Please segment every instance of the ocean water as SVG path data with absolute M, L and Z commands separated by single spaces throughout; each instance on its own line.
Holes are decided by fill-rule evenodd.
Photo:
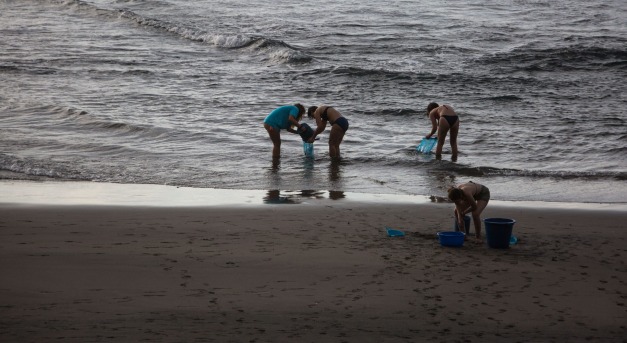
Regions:
M 309 1 L 231 0 L 186 1 L 182 0 L 0 0 L 0 179 L 73 180 L 228 189 L 327 192 L 341 196 L 342 192 L 444 196 L 449 186 L 470 180 L 488 185 L 495 200 L 627 203 L 627 8 L 623 0 L 388 1 L 360 0 Z M 272 145 L 261 122 L 274 107 L 298 102 L 306 106 L 328 104 L 339 110 L 350 122 L 339 161 L 330 161 L 327 149 L 328 129 L 315 145 L 315 159 L 305 158 L 300 138 L 284 131 L 281 162 L 271 161 Z M 453 161 L 447 141 L 442 159 L 416 153 L 416 146 L 431 127 L 424 110 L 430 101 L 452 105 L 460 115 L 459 156 Z

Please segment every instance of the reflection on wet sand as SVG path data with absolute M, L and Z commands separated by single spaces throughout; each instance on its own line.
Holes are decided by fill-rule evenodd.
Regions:
M 336 200 L 344 199 L 346 196 L 344 192 L 342 191 L 329 191 L 329 199 Z
M 333 200 L 338 200 L 346 198 L 344 191 L 336 190 L 323 191 L 315 190 L 303 190 L 297 191 L 273 189 L 267 191 L 262 201 L 267 204 L 298 204 L 306 200 L 315 200 L 327 198 Z M 331 159 L 329 166 L 329 181 L 333 184 L 332 187 L 336 189 L 341 188 L 342 166 L 341 159 Z M 274 180 L 274 184 L 280 187 L 281 158 L 273 158 L 271 166 L 269 170 Z M 311 158 L 303 158 L 303 179 L 312 179 L 315 171 L 315 160 Z
M 343 191 L 320 191 L 312 190 L 290 191 L 272 190 L 268 190 L 266 195 L 263 199 L 263 202 L 267 204 L 298 204 L 305 200 L 318 200 L 327 198 L 333 200 L 345 199 L 345 195 Z

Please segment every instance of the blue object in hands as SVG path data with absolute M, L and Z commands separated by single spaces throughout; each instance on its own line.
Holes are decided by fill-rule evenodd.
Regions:
M 313 143 L 309 143 L 305 141 L 303 141 L 303 147 L 305 156 L 308 157 L 313 158 L 314 156 L 314 149 L 313 151 L 314 146 Z
M 416 150 L 421 153 L 428 154 L 430 154 L 432 149 L 436 145 L 437 141 L 437 138 L 433 137 L 431 138 L 423 138 L 420 143 L 417 147 Z
M 313 136 L 314 132 L 312 128 L 307 124 L 306 123 L 302 123 L 301 126 L 302 127 L 298 130 L 302 140 L 305 142 L 307 141 Z

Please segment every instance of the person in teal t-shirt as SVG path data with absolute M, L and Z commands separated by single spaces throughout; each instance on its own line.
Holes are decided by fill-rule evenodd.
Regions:
M 284 129 L 291 133 L 297 133 L 304 128 L 299 123 L 299 122 L 305 112 L 304 106 L 298 103 L 294 105 L 288 105 L 279 107 L 272 111 L 264 120 L 264 126 L 268 133 L 273 143 L 273 151 L 272 156 L 275 158 L 280 157 L 280 150 L 281 144 L 280 131 Z M 298 130 L 293 129 L 294 125 Z

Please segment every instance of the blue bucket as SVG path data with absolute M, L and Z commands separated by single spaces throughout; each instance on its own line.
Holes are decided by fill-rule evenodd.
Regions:
M 310 143 L 303 141 L 303 148 L 305 156 L 308 157 L 313 158 L 314 156 L 314 148 L 313 143 Z
M 459 247 L 463 246 L 464 241 L 465 237 L 465 234 L 461 232 L 438 232 L 437 235 L 439 239 L 439 241 L 442 246 L 455 247 Z
M 486 218 L 484 220 L 487 242 L 488 246 L 491 248 L 504 249 L 509 248 L 513 227 L 515 220 L 511 219 L 503 218 Z
M 465 217 L 464 215 L 465 233 L 467 236 L 469 233 L 469 228 L 471 220 L 471 217 L 467 215 Z M 457 219 L 456 217 L 454 220 L 454 231 L 460 231 Z

